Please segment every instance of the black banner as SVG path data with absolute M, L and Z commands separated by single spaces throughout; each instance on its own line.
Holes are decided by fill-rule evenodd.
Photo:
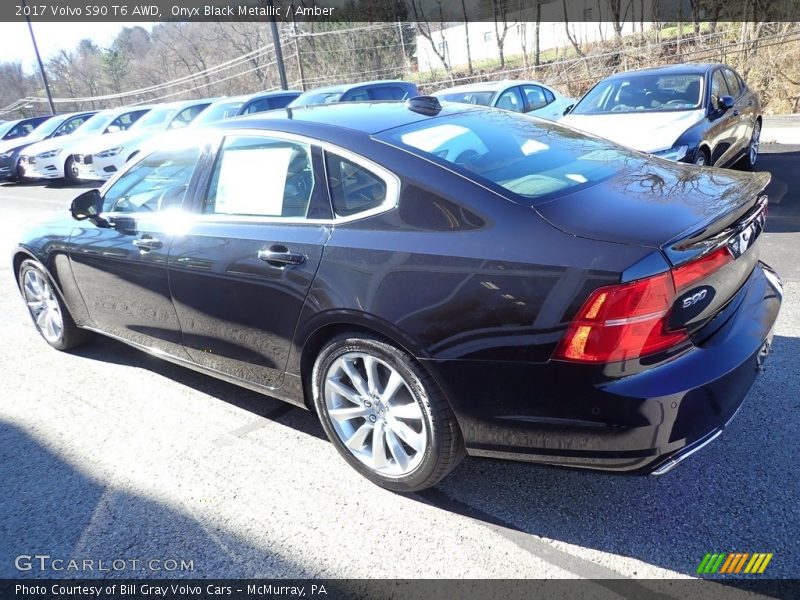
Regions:
M 481 600 L 557 598 L 621 598 L 640 600 L 684 600 L 696 598 L 728 600 L 770 598 L 800 598 L 800 580 L 775 580 L 755 578 L 722 580 L 633 580 L 629 579 L 587 580 L 343 580 L 336 579 L 284 580 L 140 580 L 125 579 L 51 580 L 0 580 L 0 597 L 4 600 L 88 600 L 92 599 L 115 600 L 221 600 L 286 600 L 300 598 L 331 600 L 405 600 L 435 598 L 443 600 L 476 598 Z
M 795 21 L 800 20 L 800 3 L 795 0 L 569 0 L 485 0 L 465 3 L 447 0 L 294 0 L 111 0 L 4 0 L 0 5 L 0 21 L 22 21 L 27 15 L 33 22 L 123 22 L 162 21 L 261 21 L 269 19 L 290 22 L 416 21 L 442 25 L 454 22 L 472 21 L 509 22 L 636 22 Z

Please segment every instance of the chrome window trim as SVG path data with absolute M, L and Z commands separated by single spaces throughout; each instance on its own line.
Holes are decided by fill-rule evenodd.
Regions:
M 399 177 L 386 168 L 352 151 L 332 143 L 303 135 L 267 129 L 243 129 L 211 129 L 207 131 L 212 134 L 203 136 L 197 145 L 201 157 L 205 148 L 210 145 L 215 145 L 218 153 L 224 138 L 236 135 L 241 136 L 265 136 L 320 147 L 325 153 L 330 152 L 361 166 L 383 181 L 387 188 L 386 199 L 380 205 L 362 212 L 346 216 L 335 216 L 331 219 L 312 219 L 301 217 L 284 217 L 204 214 L 199 212 L 184 212 L 195 223 L 231 223 L 331 225 L 346 224 L 390 211 L 399 205 L 401 183 Z M 148 147 L 149 152 L 142 151 L 99 188 L 100 195 L 104 197 L 108 189 L 123 175 L 137 164 L 154 153 L 164 149 Z M 129 213 L 103 213 L 103 216 L 151 217 L 163 213 L 131 212 Z
M 303 217 L 291 217 L 223 215 L 196 213 L 200 220 L 211 222 L 236 223 L 306 224 L 340 224 L 352 222 L 390 211 L 398 206 L 401 186 L 400 180 L 395 174 L 384 167 L 352 151 L 332 143 L 299 134 L 265 129 L 236 129 L 223 131 L 222 139 L 234 135 L 265 136 L 319 147 L 326 153 L 330 152 L 361 166 L 383 181 L 387 188 L 386 198 L 383 203 L 373 208 L 349 216 L 335 216 L 331 219 L 311 219 Z M 328 195 L 327 179 L 324 183 Z

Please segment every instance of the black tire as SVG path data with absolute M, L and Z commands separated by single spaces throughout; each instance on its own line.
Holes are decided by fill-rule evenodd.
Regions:
M 759 154 L 761 129 L 762 125 L 760 121 L 756 121 L 745 155 L 742 160 L 742 166 L 747 170 L 755 170 L 756 165 Z
M 77 170 L 75 166 L 73 157 L 69 156 L 65 163 L 64 172 L 65 176 L 64 178 L 66 182 L 72 184 L 76 184 L 80 181 Z
M 359 473 L 377 485 L 396 492 L 414 492 L 433 486 L 452 471 L 465 456 L 463 438 L 454 414 L 432 377 L 409 354 L 378 338 L 355 333 L 339 335 L 326 344 L 317 357 L 311 375 L 311 383 L 314 404 L 326 434 L 343 458 Z M 406 385 L 404 393 L 410 395 L 422 413 L 425 423 L 426 447 L 419 453 L 418 463 L 410 472 L 399 475 L 389 475 L 379 472 L 365 464 L 350 451 L 334 428 L 325 397 L 325 378 L 336 360 L 349 353 L 363 353 L 375 358 L 401 375 Z
M 90 332 L 80 329 L 76 324 L 69 311 L 53 285 L 45 269 L 36 261 L 29 259 L 21 263 L 18 274 L 19 286 L 30 315 L 35 327 L 45 341 L 54 348 L 61 351 L 65 351 L 79 346 L 87 342 L 91 336 Z M 44 332 L 42 327 L 35 317 L 34 310 L 29 306 L 26 294 L 26 277 L 29 272 L 34 272 L 49 286 L 52 296 L 52 302 L 56 303 L 59 309 L 62 322 L 61 332 L 57 339 L 53 339 Z
M 711 166 L 710 156 L 707 150 L 702 148 L 697 151 L 693 163 L 699 166 Z

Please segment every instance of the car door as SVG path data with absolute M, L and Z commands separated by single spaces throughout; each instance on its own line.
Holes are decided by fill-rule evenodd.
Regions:
M 735 73 L 729 68 L 726 67 L 722 69 L 730 94 L 734 99 L 733 117 L 736 121 L 735 146 L 735 150 L 736 156 L 746 150 L 750 140 L 755 119 L 754 100 L 752 96 L 744 93 L 744 89 Z
M 324 183 L 321 154 L 308 143 L 277 134 L 236 132 L 226 136 L 217 154 L 207 182 L 202 182 L 195 204 L 196 213 L 191 229 L 173 243 L 168 266 L 172 296 L 183 333 L 183 344 L 192 359 L 200 365 L 261 386 L 276 388 L 281 385 L 296 324 L 331 230 L 331 207 Z
M 731 95 L 721 69 L 717 68 L 712 72 L 709 99 L 709 120 L 711 124 L 707 136 L 712 148 L 711 165 L 723 166 L 729 162 L 736 152 L 737 127 L 739 122 L 738 117 L 733 109 L 724 109 L 721 104 L 721 97 Z
M 172 302 L 168 285 L 167 260 L 169 250 L 184 216 L 182 209 L 187 193 L 193 186 L 200 150 L 195 145 L 150 153 L 113 180 L 102 195 L 102 215 L 108 226 L 99 226 L 86 220 L 72 232 L 69 250 L 74 277 L 87 305 L 89 314 L 96 328 L 127 341 L 171 354 L 188 358 L 183 350 L 179 323 Z

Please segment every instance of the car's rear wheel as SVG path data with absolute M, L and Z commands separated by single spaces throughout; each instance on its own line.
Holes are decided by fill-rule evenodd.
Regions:
M 744 158 L 744 167 L 750 170 L 754 169 L 758 158 L 760 147 L 761 124 L 760 121 L 756 121 L 747 150 L 747 154 Z
M 47 343 L 58 350 L 68 350 L 86 342 L 90 333 L 78 328 L 64 303 L 54 289 L 48 277 L 40 265 L 32 260 L 26 260 L 21 263 L 18 276 L 21 291 L 30 315 L 36 328 Z
M 79 174 L 77 166 L 72 156 L 71 156 L 66 159 L 64 170 L 65 180 L 69 183 L 79 183 Z
M 346 461 L 364 476 L 379 485 L 393 491 L 412 492 L 432 486 L 448 474 L 464 456 L 463 439 L 454 415 L 432 378 L 409 354 L 379 339 L 355 334 L 348 334 L 332 339 L 320 352 L 312 371 L 312 386 L 315 407 L 328 437 Z

